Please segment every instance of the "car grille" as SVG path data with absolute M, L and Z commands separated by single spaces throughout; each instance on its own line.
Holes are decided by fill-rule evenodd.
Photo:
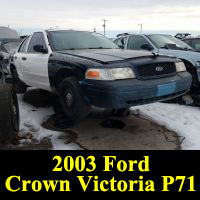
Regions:
M 162 77 L 174 74 L 176 73 L 176 68 L 175 63 L 156 63 L 154 64 L 150 64 L 142 65 L 137 67 L 138 76 L 141 78 L 146 79 L 160 77 Z

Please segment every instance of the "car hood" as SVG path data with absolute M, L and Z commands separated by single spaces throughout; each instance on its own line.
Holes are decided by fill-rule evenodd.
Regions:
M 193 65 L 196 65 L 197 62 L 200 61 L 200 52 L 191 51 L 177 50 L 161 49 L 159 49 L 159 53 L 165 55 L 170 56 L 174 56 L 180 59 L 182 59 L 190 61 Z
M 133 58 L 148 57 L 154 56 L 153 55 L 153 54 L 149 52 L 143 51 L 124 50 L 121 49 L 86 49 L 82 50 L 72 50 L 58 51 L 58 53 L 75 56 L 81 58 L 96 61 L 96 62 L 107 63 L 111 62 L 120 61 Z

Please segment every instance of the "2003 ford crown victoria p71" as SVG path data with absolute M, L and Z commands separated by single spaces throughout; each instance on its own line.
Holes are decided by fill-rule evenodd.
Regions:
M 116 110 L 126 109 L 132 106 L 170 99 L 184 94 L 189 90 L 191 83 L 191 77 L 186 71 L 184 64 L 178 59 L 165 56 L 160 56 L 147 52 L 123 50 L 119 49 L 114 43 L 100 34 L 78 31 L 52 31 L 37 32 L 25 39 L 14 56 L 13 62 L 11 65 L 11 74 L 15 77 L 18 92 L 25 92 L 28 86 L 32 86 L 56 93 L 59 97 L 62 108 L 66 116 L 75 121 L 79 119 L 87 114 L 91 105 L 99 107 L 115 109 Z

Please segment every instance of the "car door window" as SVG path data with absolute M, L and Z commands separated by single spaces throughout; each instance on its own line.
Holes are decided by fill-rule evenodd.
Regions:
M 26 38 L 23 42 L 19 48 L 18 52 L 23 53 L 25 53 L 27 49 L 28 44 L 29 42 L 30 36 Z
M 148 45 L 151 46 L 149 43 L 144 37 L 140 36 L 131 36 L 129 39 L 128 43 L 128 47 L 126 48 L 130 49 L 139 50 L 143 50 L 145 49 L 141 47 L 144 45 Z
M 47 48 L 46 45 L 45 39 L 43 33 L 41 32 L 36 32 L 38 33 L 34 33 L 30 41 L 28 49 L 28 51 L 26 52 L 31 53 L 37 53 L 37 54 L 39 53 L 35 51 L 33 47 L 36 45 L 41 45 L 45 48 Z
M 191 46 L 191 41 L 189 40 L 183 40 L 184 42 L 190 46 Z
M 121 37 L 123 38 L 119 38 L 118 41 L 117 39 L 115 43 L 121 48 L 125 48 L 126 44 L 126 37 Z

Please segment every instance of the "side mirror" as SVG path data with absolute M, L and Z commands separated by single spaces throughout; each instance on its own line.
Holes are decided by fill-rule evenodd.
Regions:
M 1 52 L 0 54 L 0 60 L 1 62 L 4 58 L 4 56 Z
M 141 47 L 141 49 L 148 50 L 148 51 L 152 51 L 153 49 L 153 47 L 151 45 L 147 44 L 143 44 Z
M 34 45 L 33 48 L 34 51 L 45 54 L 48 53 L 48 50 L 43 47 L 45 46 L 41 45 Z

